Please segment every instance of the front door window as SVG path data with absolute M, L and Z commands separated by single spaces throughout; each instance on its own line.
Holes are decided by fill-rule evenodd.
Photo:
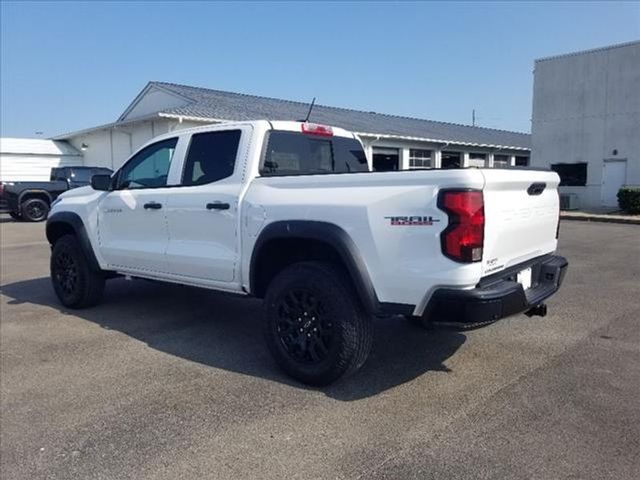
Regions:
M 177 138 L 172 138 L 150 145 L 141 151 L 125 164 L 119 173 L 116 189 L 120 190 L 125 189 L 156 188 L 166 186 L 170 163 L 177 143 Z

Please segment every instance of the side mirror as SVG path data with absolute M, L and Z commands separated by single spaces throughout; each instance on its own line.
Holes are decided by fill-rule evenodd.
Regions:
M 101 191 L 107 191 L 111 190 L 111 176 L 109 175 L 99 174 L 101 175 L 96 175 L 92 176 L 91 181 L 91 186 L 94 190 Z

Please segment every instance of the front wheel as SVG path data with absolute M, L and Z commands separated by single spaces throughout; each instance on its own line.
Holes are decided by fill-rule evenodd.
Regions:
M 48 203 L 44 200 L 39 198 L 32 198 L 23 202 L 21 206 L 21 210 L 22 218 L 30 222 L 38 222 L 42 221 L 46 219 L 50 208 Z
M 100 301 L 104 290 L 105 278 L 102 273 L 92 271 L 80 244 L 74 235 L 65 235 L 56 241 L 53 247 L 50 263 L 51 280 L 56 294 L 63 305 L 70 308 L 81 308 L 95 305 Z
M 371 321 L 362 308 L 350 283 L 344 274 L 332 264 L 320 262 L 303 262 L 289 266 L 276 276 L 269 286 L 264 302 L 265 316 L 265 336 L 267 344 L 278 365 L 290 376 L 304 383 L 318 386 L 330 384 L 345 375 L 354 372 L 364 364 L 372 346 L 372 328 Z

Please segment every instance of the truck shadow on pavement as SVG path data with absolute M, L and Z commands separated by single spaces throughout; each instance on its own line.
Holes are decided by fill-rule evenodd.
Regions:
M 97 324 L 103 328 L 118 331 L 145 343 L 150 347 L 184 359 L 213 367 L 282 383 L 297 388 L 309 388 L 290 379 L 282 373 L 272 359 L 262 338 L 261 320 L 262 316 L 261 301 L 193 288 L 139 280 L 114 279 L 107 282 L 103 302 L 95 308 L 80 310 L 66 309 L 60 305 L 52 289 L 49 278 L 44 277 L 1 286 L 2 293 L 9 298 L 9 305 L 32 304 L 43 305 Z M 457 351 L 466 339 L 465 335 L 452 331 L 426 331 L 398 317 L 374 319 L 374 345 L 370 356 L 364 367 L 353 375 L 320 390 L 329 397 L 344 401 L 353 401 L 373 396 L 414 379 L 428 372 L 449 372 L 444 362 Z

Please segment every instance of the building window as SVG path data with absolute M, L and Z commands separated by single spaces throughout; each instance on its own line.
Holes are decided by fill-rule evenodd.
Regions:
M 376 147 L 374 146 L 372 150 L 373 170 L 376 171 L 395 171 L 399 170 L 400 156 L 400 151 L 396 148 Z
M 516 156 L 515 159 L 515 166 L 524 167 L 528 166 L 529 164 L 529 157 L 525 156 Z
M 413 169 L 418 168 L 430 168 L 432 165 L 432 150 L 414 149 L 410 149 L 409 154 L 409 168 Z
M 495 154 L 497 155 L 494 155 L 493 167 L 496 168 L 508 168 L 510 165 L 510 157 L 507 155 Z
M 459 152 L 443 151 L 441 155 L 441 168 L 446 169 L 454 169 L 462 167 L 462 154 Z
M 484 153 L 475 153 L 471 152 L 470 154 L 469 152 L 469 167 L 485 167 L 487 155 Z
M 552 164 L 551 169 L 556 172 L 557 172 L 560 177 L 560 186 L 585 186 L 587 182 L 587 163 L 576 163 L 572 164 Z

